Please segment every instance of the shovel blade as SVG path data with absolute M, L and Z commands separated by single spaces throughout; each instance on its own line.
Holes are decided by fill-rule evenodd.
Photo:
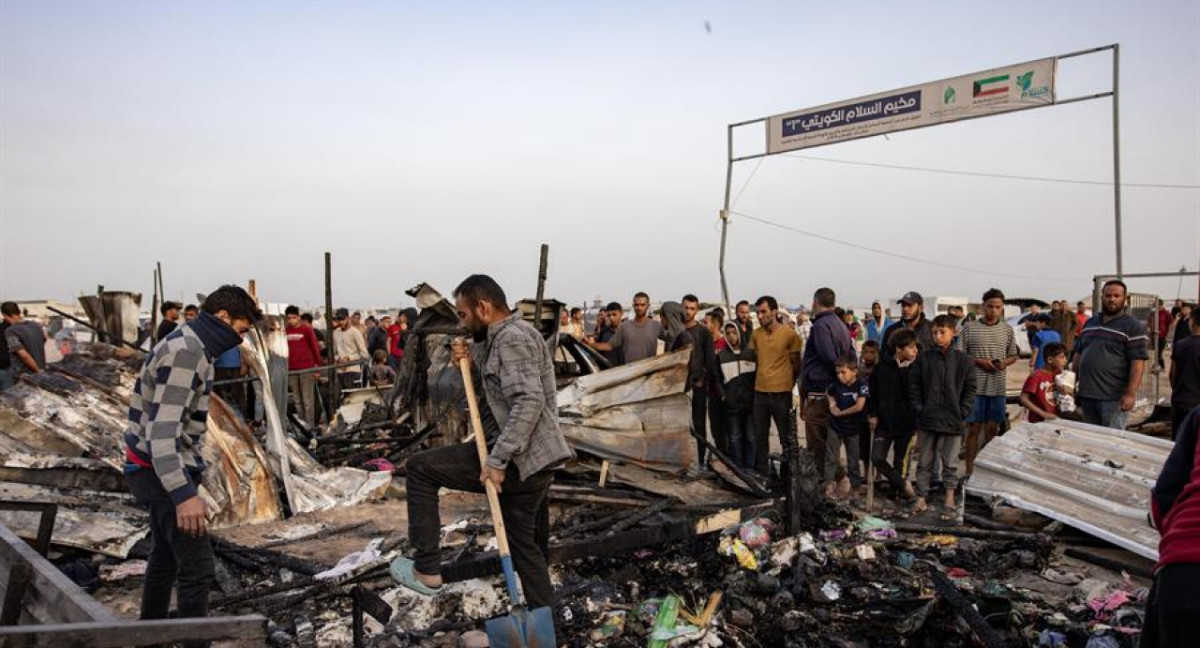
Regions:
M 555 648 L 556 640 L 552 614 L 549 607 L 541 607 L 531 611 L 516 607 L 510 615 L 488 620 L 485 627 L 491 648 Z

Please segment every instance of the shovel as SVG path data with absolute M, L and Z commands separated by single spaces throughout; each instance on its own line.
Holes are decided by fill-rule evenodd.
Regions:
M 488 480 L 484 483 L 499 550 L 500 559 L 507 587 L 513 606 L 509 615 L 489 620 L 484 624 L 491 648 L 527 647 L 532 648 L 555 648 L 556 640 L 552 614 L 549 607 L 528 610 L 517 583 L 496 487 Z M 463 358 L 460 364 L 473 429 L 481 466 L 486 466 L 488 452 L 470 369 L 470 360 Z

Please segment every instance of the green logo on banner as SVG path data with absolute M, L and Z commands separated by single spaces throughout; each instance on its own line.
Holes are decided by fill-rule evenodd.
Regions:
M 955 103 L 956 97 L 956 92 L 953 86 L 949 86 L 945 89 L 944 96 L 944 104 L 950 104 Z

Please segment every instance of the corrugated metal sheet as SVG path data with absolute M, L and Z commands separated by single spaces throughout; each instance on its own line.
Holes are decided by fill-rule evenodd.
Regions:
M 1147 522 L 1151 489 L 1172 447 L 1171 442 L 1139 434 L 1061 420 L 1040 423 L 1021 423 L 988 445 L 977 458 L 974 474 L 966 485 L 969 493 L 982 496 L 998 496 L 1017 507 L 1042 514 L 1153 560 L 1157 560 L 1159 535 Z

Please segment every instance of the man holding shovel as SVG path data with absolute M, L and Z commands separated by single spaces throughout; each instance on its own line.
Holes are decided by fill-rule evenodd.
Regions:
M 475 442 L 468 442 L 418 453 L 407 462 L 407 490 L 410 539 L 415 549 L 414 559 L 398 558 L 391 566 L 392 577 L 400 584 L 423 594 L 436 594 L 441 588 L 438 488 L 484 493 L 486 480 L 496 487 L 516 571 L 520 577 L 529 609 L 549 606 L 554 600 L 546 559 L 549 529 L 547 494 L 555 470 L 574 455 L 557 426 L 555 379 L 551 354 L 539 332 L 509 308 L 503 289 L 488 275 L 471 275 L 453 293 L 461 322 L 472 336 L 471 344 L 462 339 L 454 343 L 454 361 L 458 366 L 465 357 L 470 363 L 473 384 L 482 387 L 483 398 L 479 405 L 488 447 L 487 461 L 482 466 Z

